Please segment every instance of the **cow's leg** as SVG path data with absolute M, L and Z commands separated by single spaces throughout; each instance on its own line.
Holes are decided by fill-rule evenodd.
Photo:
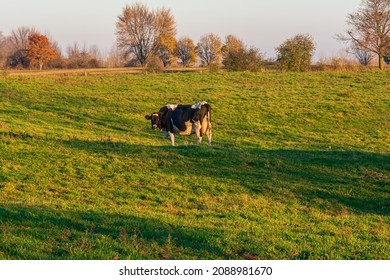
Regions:
M 174 133 L 169 132 L 169 136 L 173 147 L 174 145 L 175 147 L 175 138 Z
M 210 118 L 210 114 L 209 114 L 203 119 L 202 128 L 202 133 L 206 135 L 208 139 L 208 145 L 211 146 L 212 138 L 212 134 Z
M 198 144 L 201 144 L 202 138 L 201 125 L 199 121 L 195 122 L 195 133 L 196 131 L 197 140 Z
M 211 126 L 212 127 L 210 119 L 210 113 L 208 113 L 206 120 L 206 124 L 204 124 L 206 127 L 205 135 L 206 133 L 208 140 L 208 145 L 211 146 L 212 138 L 212 130 Z
M 211 146 L 212 140 L 212 132 L 210 131 L 208 135 L 208 145 Z
M 211 146 L 212 138 L 211 124 L 209 124 L 209 126 L 206 132 L 206 133 L 208 140 L 208 145 Z

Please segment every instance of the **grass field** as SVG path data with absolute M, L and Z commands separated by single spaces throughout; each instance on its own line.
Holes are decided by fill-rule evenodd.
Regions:
M 76 76 L 0 76 L 0 259 L 390 259 L 390 72 L 365 71 L 359 72 L 268 73 L 191 73 Z M 172 147 L 160 132 L 152 131 L 144 116 L 169 103 L 193 103 L 207 100 L 213 107 L 213 146 L 195 145 L 195 137 L 177 137 L 177 147 Z

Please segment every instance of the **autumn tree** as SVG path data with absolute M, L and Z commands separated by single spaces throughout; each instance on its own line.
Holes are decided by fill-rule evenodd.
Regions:
M 225 43 L 222 48 L 222 55 L 223 59 L 224 59 L 231 53 L 237 52 L 245 49 L 245 46 L 242 40 L 233 35 L 228 35 L 225 40 Z
M 221 54 L 222 42 L 220 38 L 216 35 L 212 33 L 205 35 L 201 37 L 199 42 L 197 45 L 196 50 L 197 54 L 200 59 L 202 64 L 208 66 L 212 64 L 219 64 L 221 61 Z
M 156 42 L 156 48 L 154 54 L 159 57 L 165 67 L 170 66 L 174 61 L 176 57 L 175 55 L 176 51 L 177 42 L 175 37 L 176 35 L 176 24 L 174 18 L 171 13 L 169 9 L 162 8 L 156 11 L 156 29 L 160 30 Z
M 359 9 L 355 12 L 347 16 L 347 24 L 349 27 L 346 31 L 347 35 L 338 35 L 338 39 L 344 41 L 349 42 L 357 47 L 361 50 L 374 53 L 378 56 L 379 64 L 379 68 L 383 70 L 385 68 L 384 61 L 385 56 L 389 55 L 390 49 L 390 0 L 363 0 Z
M 135 58 L 141 66 L 145 66 L 146 63 L 149 56 L 154 54 L 166 57 L 167 52 L 173 52 L 172 47 L 175 44 L 173 40 L 176 34 L 176 28 L 174 19 L 169 9 L 164 8 L 158 9 L 155 11 L 149 10 L 147 6 L 141 3 L 137 3 L 131 6 L 126 5 L 123 9 L 122 15 L 118 16 L 118 20 L 116 24 L 117 45 L 122 48 L 127 56 L 134 56 Z
M 311 61 L 314 54 L 315 49 L 315 45 L 314 40 L 310 35 L 306 34 L 298 34 L 282 43 L 276 50 L 278 58 L 278 62 L 279 66 L 282 70 L 293 71 L 306 71 L 311 65 Z
M 158 46 L 155 53 L 158 58 L 162 61 L 164 67 L 166 67 L 172 65 L 176 60 L 176 55 L 175 57 L 177 43 L 175 38 L 171 38 L 167 40 L 166 39 L 161 37 L 158 41 Z
M 57 56 L 57 52 L 53 47 L 46 36 L 37 33 L 30 35 L 28 38 L 29 42 L 27 48 L 27 56 L 30 60 L 32 64 L 36 64 L 38 65 L 40 70 L 42 70 L 44 63 L 45 63 L 54 58 Z
M 187 37 L 181 37 L 177 43 L 177 55 L 181 63 L 184 67 L 190 66 L 196 62 L 196 56 L 195 45 L 192 39 L 191 39 Z

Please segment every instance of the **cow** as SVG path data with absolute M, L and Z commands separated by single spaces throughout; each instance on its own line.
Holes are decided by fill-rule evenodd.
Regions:
M 200 144 L 202 140 L 203 135 L 206 135 L 208 139 L 208 144 L 210 147 L 212 138 L 211 123 L 211 107 L 208 103 L 204 101 L 192 105 L 168 104 L 163 107 L 157 112 L 145 116 L 146 119 L 151 121 L 152 130 L 161 130 L 165 136 L 170 138 L 172 146 L 175 146 L 175 134 L 186 136 L 189 135 L 196 134 L 197 138 L 197 143 Z

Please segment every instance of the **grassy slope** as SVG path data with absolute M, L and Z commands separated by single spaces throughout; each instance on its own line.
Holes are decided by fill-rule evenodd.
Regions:
M 218 74 L 192 73 L 153 75 L 126 75 L 86 77 L 0 77 L 0 258 L 7 259 L 319 259 L 390 259 L 390 211 L 390 97 L 388 88 L 389 72 L 348 72 L 344 73 L 268 73 L 258 74 L 240 73 Z M 144 116 L 167 103 L 187 103 L 208 100 L 213 106 L 214 147 L 192 145 L 194 138 L 178 138 L 179 147 L 171 147 L 161 133 L 152 131 Z

